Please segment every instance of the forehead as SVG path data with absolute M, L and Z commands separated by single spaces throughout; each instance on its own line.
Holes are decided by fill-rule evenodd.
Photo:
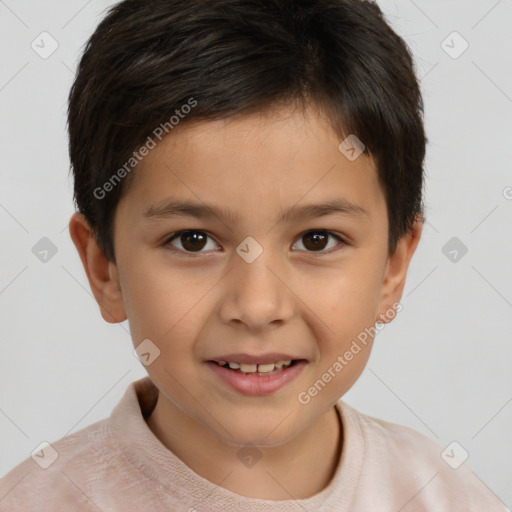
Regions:
M 141 218 L 157 217 L 171 203 L 194 202 L 197 214 L 201 202 L 206 207 L 215 206 L 232 222 L 238 222 L 246 213 L 253 215 L 273 209 L 273 217 L 278 211 L 281 221 L 292 210 L 283 207 L 294 207 L 294 214 L 298 213 L 299 207 L 321 202 L 336 203 L 349 214 L 365 213 L 369 216 L 385 204 L 373 159 L 363 154 L 352 162 L 339 148 L 341 141 L 324 117 L 315 109 L 299 110 L 284 107 L 267 112 L 220 120 L 182 123 L 152 149 L 136 168 L 126 195 L 131 208 Z

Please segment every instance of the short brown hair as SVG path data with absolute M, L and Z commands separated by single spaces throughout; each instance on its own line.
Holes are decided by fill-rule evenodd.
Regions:
M 389 222 L 389 251 L 394 251 L 397 241 L 411 229 L 418 214 L 422 215 L 423 164 L 426 142 L 423 124 L 423 102 L 411 55 L 405 43 L 389 26 L 376 2 L 361 0 L 125 0 L 111 7 L 87 43 L 69 97 L 68 120 L 70 161 L 74 176 L 74 198 L 77 208 L 87 219 L 104 254 L 115 263 L 112 226 L 115 210 L 122 193 L 131 181 L 122 167 L 155 130 L 193 98 L 195 105 L 181 121 L 213 120 L 266 109 L 282 102 L 313 102 L 327 115 L 334 130 L 341 136 L 355 135 L 366 145 L 365 154 L 373 156 L 386 199 Z M 116 174 L 125 177 L 102 197 L 96 192 Z

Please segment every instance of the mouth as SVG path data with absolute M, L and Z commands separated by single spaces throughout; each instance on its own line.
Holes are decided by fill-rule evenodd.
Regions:
M 280 360 L 275 362 L 263 363 L 255 363 L 251 364 L 220 360 L 221 361 L 211 361 L 222 367 L 233 371 L 237 373 L 248 375 L 267 376 L 274 375 L 296 364 L 300 360 Z
M 206 361 L 206 364 L 222 382 L 239 393 L 255 396 L 270 395 L 294 379 L 309 362 L 304 359 L 294 359 L 287 355 L 283 354 L 260 356 L 249 356 L 239 354 Z

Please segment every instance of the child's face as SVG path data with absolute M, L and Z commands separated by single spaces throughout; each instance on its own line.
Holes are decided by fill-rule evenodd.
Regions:
M 352 162 L 337 149 L 341 142 L 318 114 L 279 110 L 267 118 L 260 116 L 179 126 L 142 161 L 116 211 L 114 235 L 117 268 L 123 303 L 135 346 L 149 338 L 161 353 L 146 369 L 161 392 L 158 406 L 171 418 L 176 415 L 207 428 L 228 443 L 270 446 L 284 443 L 320 418 L 357 380 L 370 356 L 372 338 L 352 351 L 351 361 L 344 356 L 360 333 L 373 326 L 379 315 L 394 316 L 388 311 L 400 298 L 411 250 L 403 248 L 388 260 L 388 222 L 386 204 L 373 161 L 362 155 Z M 274 376 L 247 376 L 218 366 L 214 361 L 243 362 L 245 355 L 265 363 L 281 360 L 301 360 L 297 365 Z M 185 215 L 144 217 L 145 210 L 174 200 L 231 211 L 236 218 L 224 218 L 211 214 L 201 218 Z M 278 221 L 283 212 L 329 201 L 349 201 L 366 213 L 337 213 Z M 182 230 L 198 230 L 208 237 L 179 236 L 166 244 L 171 235 Z M 331 235 L 326 238 L 307 231 L 328 230 L 340 236 L 346 244 Z M 316 391 L 310 389 L 318 380 Z

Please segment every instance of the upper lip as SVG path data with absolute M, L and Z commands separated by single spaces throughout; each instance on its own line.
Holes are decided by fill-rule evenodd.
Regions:
M 267 353 L 259 355 L 254 355 L 243 353 L 233 353 L 224 355 L 210 359 L 210 361 L 220 362 L 218 361 L 235 362 L 245 364 L 263 364 L 274 363 L 280 361 L 297 360 L 301 360 L 305 359 L 288 354 L 280 353 Z

